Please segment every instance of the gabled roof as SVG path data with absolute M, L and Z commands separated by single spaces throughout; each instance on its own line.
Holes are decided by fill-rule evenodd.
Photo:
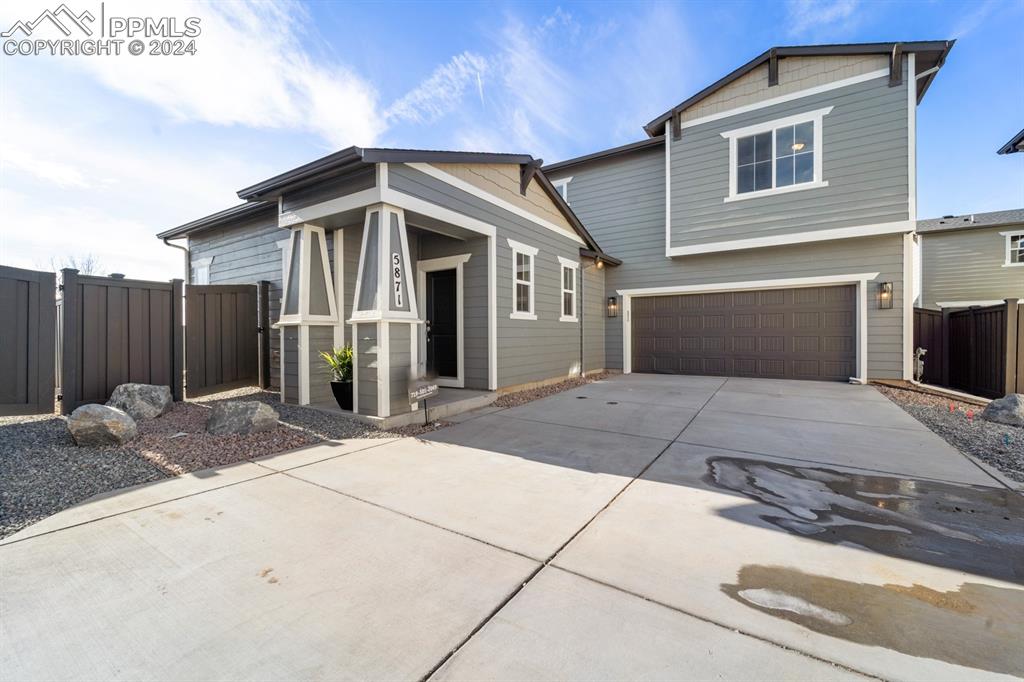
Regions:
M 239 199 L 250 200 L 275 198 L 285 191 L 307 184 L 345 174 L 362 166 L 383 162 L 398 163 L 496 163 L 527 164 L 535 161 L 531 155 L 431 150 L 364 148 L 352 146 L 285 172 L 238 191 Z
M 945 216 L 941 218 L 917 221 L 917 232 L 924 233 L 987 228 L 1015 225 L 1024 225 L 1024 208 L 956 216 Z
M 678 113 L 703 99 L 758 67 L 775 59 L 790 57 L 865 55 L 878 54 L 889 55 L 912 52 L 918 55 L 916 69 L 918 74 L 936 69 L 917 82 L 917 101 L 921 100 L 956 41 L 944 41 L 894 42 L 772 47 L 719 80 L 690 97 L 645 125 L 644 129 L 651 137 L 664 133 L 665 123 Z
M 1009 154 L 1024 151 L 1024 129 L 1023 129 L 1018 133 L 1009 141 L 997 151 L 997 154 Z
M 255 201 L 241 204 L 167 230 L 157 234 L 158 239 L 170 239 L 179 238 L 202 230 L 220 226 L 237 220 L 255 216 L 264 212 L 276 214 L 277 207 L 276 202 Z

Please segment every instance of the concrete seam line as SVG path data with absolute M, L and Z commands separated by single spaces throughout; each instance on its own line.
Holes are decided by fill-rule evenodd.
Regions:
M 582 533 L 631 486 L 648 471 L 653 464 L 670 448 L 674 441 L 669 441 L 651 460 L 596 512 L 562 544 L 505 599 L 501 602 L 479 623 L 468 634 L 460 643 L 437 663 L 419 682 L 426 682 L 460 650 L 485 626 L 509 603 L 523 590 L 542 569 L 550 565 L 553 560 Z M 720 386 L 686 424 L 676 437 L 678 438 L 707 405 L 721 387 Z
M 880 677 L 816 655 L 747 631 L 686 610 L 652 598 L 558 565 L 552 565 L 551 569 L 563 572 L 587 581 L 597 584 L 662 607 L 685 616 L 690 617 L 714 626 L 729 630 L 743 636 L 751 638 L 779 648 L 794 652 L 799 655 L 831 665 L 871 679 L 884 680 Z
M 7 546 L 36 539 L 52 534 L 75 528 L 122 515 L 197 496 L 207 493 L 263 479 L 281 473 L 270 470 L 265 467 L 259 467 L 267 471 L 267 473 L 252 477 L 244 480 L 226 484 L 163 500 L 135 507 L 77 523 L 43 532 L 36 535 L 7 542 L 0 544 L 0 550 Z M 174 478 L 169 478 L 163 480 L 168 482 Z M 247 460 L 242 460 L 247 463 L 253 463 Z M 159 483 L 163 481 L 155 481 Z
M 536 563 L 542 564 L 543 560 L 522 553 L 493 543 L 457 530 L 451 529 L 434 522 L 414 516 L 405 512 L 362 498 L 340 490 L 293 475 L 288 472 L 278 472 L 298 482 L 307 484 L 350 499 L 405 518 L 458 536 L 476 542 L 483 544 L 494 549 L 520 557 Z
M 253 460 L 246 460 L 252 463 L 274 472 L 282 473 L 310 466 L 367 450 L 398 442 L 410 437 L 397 437 L 393 439 L 382 439 L 381 442 L 330 456 L 316 461 L 298 465 L 285 469 L 275 469 L 260 463 Z M 343 441 L 326 441 L 340 443 Z M 289 454 L 287 452 L 280 454 Z
M 567 429 L 571 429 L 582 430 L 613 434 L 626 437 L 660 441 L 672 443 L 672 439 L 663 437 L 647 436 L 627 433 L 591 427 L 570 425 L 530 418 L 508 415 L 500 415 L 501 417 L 518 421 L 524 421 L 532 423 L 549 425 Z M 682 409 L 695 409 L 693 408 L 679 408 Z
M 754 412 L 741 412 L 734 410 L 712 408 L 708 411 L 719 413 L 766 417 L 768 418 L 827 424 L 857 426 L 871 429 L 873 430 L 884 429 L 900 431 L 920 431 L 914 426 L 906 426 L 908 427 L 873 425 L 859 423 L 839 421 L 805 418 L 807 417 L 784 416 Z

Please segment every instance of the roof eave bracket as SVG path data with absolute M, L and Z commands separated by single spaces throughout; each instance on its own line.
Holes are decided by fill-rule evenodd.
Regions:
M 534 176 L 543 164 L 543 159 L 536 159 L 526 163 L 520 164 L 520 194 L 525 196 L 529 185 Z
M 902 54 L 903 48 L 902 43 L 895 43 L 890 54 L 889 68 L 889 87 L 894 87 L 902 85 L 903 81 L 902 68 Z M 910 78 L 913 79 L 913 74 L 909 74 Z
M 778 85 L 779 78 L 778 69 L 778 57 L 776 48 L 771 48 L 769 52 L 768 73 L 768 83 L 769 87 L 776 86 Z

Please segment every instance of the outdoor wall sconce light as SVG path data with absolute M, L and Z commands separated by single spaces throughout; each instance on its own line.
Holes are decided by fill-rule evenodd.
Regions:
M 882 309 L 893 309 L 893 282 L 879 282 L 878 296 L 879 308 Z
M 618 305 L 617 298 L 614 296 L 607 298 L 607 318 L 614 318 L 618 316 Z

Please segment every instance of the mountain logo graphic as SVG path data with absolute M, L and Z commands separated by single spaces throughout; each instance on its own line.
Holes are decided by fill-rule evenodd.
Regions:
M 68 8 L 63 2 L 56 10 L 44 10 L 35 20 L 30 22 L 18 21 L 7 31 L 0 33 L 0 37 L 8 38 L 13 36 L 19 30 L 27 37 L 31 36 L 34 30 L 47 19 L 51 23 L 66 36 L 70 36 L 72 32 L 71 28 L 76 27 L 88 36 L 92 36 L 92 31 L 84 22 L 91 22 L 96 19 L 90 12 L 85 11 L 77 15 Z

